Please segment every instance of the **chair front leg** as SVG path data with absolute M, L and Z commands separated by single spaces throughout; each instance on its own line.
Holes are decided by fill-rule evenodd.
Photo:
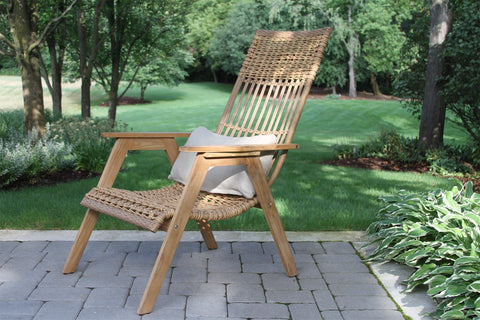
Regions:
M 67 259 L 64 266 L 63 273 L 71 273 L 75 271 L 88 242 L 99 216 L 99 212 L 89 209 L 88 208 L 85 215 Z M 129 141 L 122 139 L 117 139 L 104 169 L 98 183 L 98 187 L 111 187 L 113 184 L 125 158 L 128 151 Z
M 152 310 L 166 276 L 187 223 L 201 187 L 209 167 L 206 160 L 200 155 L 198 155 L 191 170 L 190 174 L 175 212 L 153 268 L 137 312 L 140 315 L 152 312 Z
M 88 209 L 85 215 L 82 223 L 80 227 L 75 240 L 66 261 L 62 272 L 65 274 L 75 272 L 76 269 L 85 249 L 90 237 L 98 218 L 100 213 L 94 210 Z
M 258 157 L 252 157 L 247 159 L 247 168 L 258 198 L 260 205 L 263 210 L 268 224 L 275 242 L 284 266 L 287 276 L 296 276 L 298 272 L 289 243 L 286 236 L 285 232 L 268 183 L 266 177 L 264 170 Z

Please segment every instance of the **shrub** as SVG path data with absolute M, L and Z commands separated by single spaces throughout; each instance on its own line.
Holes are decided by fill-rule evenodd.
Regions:
M 477 142 L 467 145 L 446 145 L 440 149 L 423 150 L 418 148 L 418 138 L 413 138 L 403 137 L 394 130 L 383 130 L 375 137 L 371 138 L 368 142 L 357 147 L 347 144 L 337 144 L 333 146 L 334 158 L 343 159 L 358 157 L 373 157 L 405 164 L 410 164 L 425 163 L 429 165 L 430 172 L 445 176 L 445 175 L 466 176 L 470 177 L 475 174 L 475 169 L 480 169 L 480 144 Z
M 446 148 L 442 149 L 434 149 L 426 151 L 426 161 L 430 165 L 429 169 L 431 172 L 446 176 L 454 173 L 463 175 L 468 174 L 473 174 L 474 170 L 470 167 L 465 164 L 460 160 L 462 159 L 461 155 L 455 152 L 456 148 Z
M 75 158 L 72 154 L 72 148 L 63 142 L 53 141 L 50 137 L 50 131 L 48 127 L 46 133 L 40 140 L 34 131 L 30 136 L 14 139 L 10 136 L 10 141 L 6 141 L 0 139 L 0 187 L 4 187 L 13 182 L 20 179 L 30 179 L 39 176 L 43 174 L 73 167 Z
M 403 191 L 394 196 L 385 196 L 381 198 L 387 205 L 378 212 L 378 220 L 369 226 L 368 231 L 376 239 L 373 243 L 379 243 L 378 248 L 370 255 L 369 260 L 392 260 L 415 268 L 415 272 L 406 280 L 407 292 L 420 285 L 426 285 L 428 289 L 427 293 L 438 301 L 437 309 L 431 316 L 442 319 L 479 319 L 480 313 L 480 195 L 473 192 L 471 181 L 460 190 L 456 187 L 449 191 L 440 190 L 423 194 L 416 193 L 408 194 Z
M 334 155 L 336 159 L 343 159 L 356 158 L 358 155 L 357 148 L 354 146 L 346 144 L 335 144 L 332 148 Z
M 55 120 L 50 113 L 46 113 L 46 119 L 52 122 L 47 125 L 46 135 L 39 139 L 35 133 L 27 137 L 24 136 L 23 113 L 19 111 L 0 113 L 0 187 L 4 187 L 18 180 L 36 178 L 45 174 L 66 169 L 75 169 L 98 173 L 102 171 L 114 142 L 114 139 L 106 139 L 101 137 L 101 132 L 113 130 L 113 125 L 111 121 L 103 119 L 95 119 L 83 122 L 79 117 L 68 117 Z M 123 125 L 120 129 L 125 129 L 127 125 Z
M 375 157 L 405 163 L 417 162 L 422 160 L 421 154 L 418 149 L 418 139 L 414 139 L 403 137 L 394 130 L 382 129 L 377 137 L 370 139 L 370 141 L 359 148 L 359 156 L 364 157 Z
M 18 140 L 18 138 L 24 134 L 24 129 L 23 110 L 14 110 L 16 111 L 4 112 L 0 113 L 0 137 L 3 141 Z
M 31 159 L 31 154 L 28 149 L 24 148 L 19 148 L 15 145 L 10 146 L 0 139 L 0 187 L 4 187 L 17 180 L 25 173 L 26 169 L 30 166 Z
M 51 128 L 54 139 L 62 141 L 72 145 L 73 151 L 72 151 L 76 158 L 76 165 L 77 169 L 85 170 L 98 173 L 102 171 L 114 142 L 114 139 L 106 139 L 101 137 L 101 133 L 107 131 L 113 131 L 113 125 L 111 120 L 101 119 L 92 119 L 88 121 L 83 121 L 77 117 L 70 117 L 68 118 L 63 118 L 53 123 Z M 125 124 L 120 128 L 126 128 Z

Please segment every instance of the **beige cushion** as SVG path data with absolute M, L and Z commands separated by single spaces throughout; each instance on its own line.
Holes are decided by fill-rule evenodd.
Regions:
M 210 168 L 202 186 L 201 190 L 213 193 L 240 195 L 250 199 L 255 195 L 255 191 L 245 166 L 222 166 Z M 247 137 L 231 137 L 216 134 L 203 127 L 199 127 L 192 132 L 185 145 L 186 146 L 202 146 L 225 145 L 245 145 L 276 144 L 276 135 L 262 135 Z M 170 172 L 169 179 L 185 184 L 196 156 L 196 153 L 190 152 L 180 152 Z M 270 165 L 273 158 L 272 153 L 261 155 L 262 165 L 266 173 Z

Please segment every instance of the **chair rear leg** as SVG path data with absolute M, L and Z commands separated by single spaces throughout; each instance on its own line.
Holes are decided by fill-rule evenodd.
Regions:
M 270 229 L 280 255 L 287 275 L 291 277 L 298 275 L 298 272 L 294 258 L 279 215 L 273 197 L 260 161 L 258 158 L 248 159 L 248 170 L 253 184 L 255 188 L 260 205 L 263 210 Z
M 196 221 L 204 240 L 209 250 L 217 249 L 218 247 L 217 243 L 212 232 L 210 225 L 208 221 L 204 219 Z
M 64 266 L 63 273 L 71 273 L 75 271 L 82 256 L 89 239 L 97 221 L 100 213 L 91 209 L 88 209 L 85 215 L 82 223 L 80 227 L 73 245 Z
M 277 210 L 272 198 L 266 205 L 262 204 L 262 208 L 269 226 L 278 250 L 287 275 L 290 277 L 298 275 L 298 271 L 296 265 L 290 246 Z

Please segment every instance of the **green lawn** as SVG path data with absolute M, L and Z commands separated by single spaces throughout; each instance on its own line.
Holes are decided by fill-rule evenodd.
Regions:
M 302 147 L 298 150 L 291 151 L 281 174 L 272 189 L 286 230 L 364 230 L 372 221 L 381 204 L 377 199 L 382 195 L 394 193 L 401 189 L 412 191 L 424 191 L 450 187 L 458 182 L 452 179 L 435 177 L 425 174 L 372 171 L 324 165 L 319 162 L 332 158 L 332 145 L 346 142 L 354 144 L 365 142 L 383 127 L 394 128 L 403 135 L 416 136 L 419 124 L 395 101 L 337 100 L 308 100 L 294 140 Z M 155 87 L 147 89 L 146 99 L 151 100 L 151 104 L 118 107 L 117 120 L 126 123 L 135 131 L 190 131 L 201 125 L 211 129 L 215 129 L 232 86 L 209 83 L 193 83 L 173 88 Z M 79 205 L 82 195 L 97 183 L 97 178 L 53 186 L 29 188 L 17 191 L 0 191 L 0 228 L 19 229 L 76 229 L 80 224 L 85 209 Z M 156 188 L 170 183 L 166 178 L 170 168 L 163 152 L 134 152 L 128 156 L 115 185 L 122 188 L 143 189 Z M 269 230 L 267 225 L 259 210 L 255 209 L 236 218 L 212 224 L 216 230 Z M 128 224 L 103 216 L 97 225 L 97 229 L 118 229 L 133 228 Z M 69 113 L 78 112 L 78 91 L 73 86 L 68 88 Z M 465 137 L 460 130 L 447 124 L 445 139 L 450 140 L 462 141 Z M 91 114 L 96 117 L 106 116 L 108 108 L 94 107 Z M 96 89 L 93 100 L 101 101 L 106 98 Z M 139 96 L 138 90 L 130 90 L 129 96 Z M 6 95 L 0 88 L 0 94 Z

